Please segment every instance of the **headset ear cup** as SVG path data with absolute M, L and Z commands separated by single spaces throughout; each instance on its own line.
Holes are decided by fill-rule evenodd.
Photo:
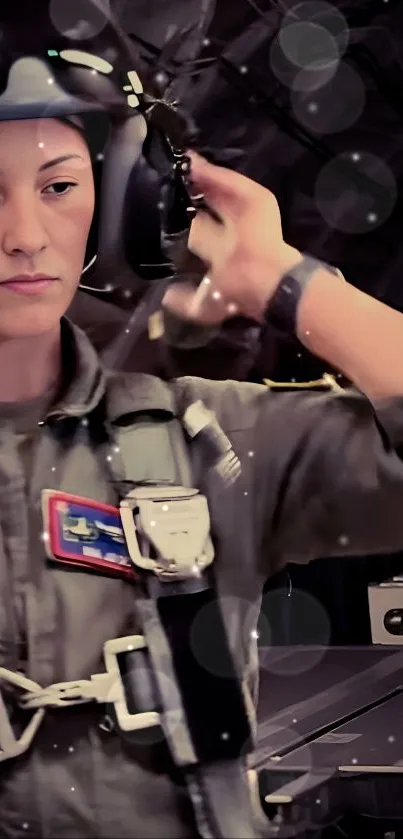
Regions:
M 149 281 L 161 279 L 167 276 L 169 272 L 169 260 L 161 245 L 161 213 L 160 209 L 161 195 L 161 185 L 159 176 L 147 163 L 142 155 L 134 166 L 129 179 L 125 201 L 125 206 L 123 228 L 123 242 L 126 260 L 130 267 L 141 279 Z

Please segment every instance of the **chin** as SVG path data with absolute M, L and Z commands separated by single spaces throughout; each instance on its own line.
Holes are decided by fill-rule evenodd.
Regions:
M 39 337 L 42 335 L 54 332 L 59 329 L 61 317 L 64 315 L 65 309 L 59 306 L 51 306 L 43 304 L 33 307 L 27 307 L 19 311 L 15 308 L 13 312 L 0 311 L 0 341 Z

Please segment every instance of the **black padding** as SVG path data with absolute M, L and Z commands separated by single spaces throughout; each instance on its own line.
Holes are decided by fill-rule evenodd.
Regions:
M 251 730 L 240 683 L 237 676 L 230 651 L 219 605 L 214 591 L 210 588 L 201 592 L 158 599 L 160 618 L 170 646 L 174 667 L 183 705 L 196 754 L 200 762 L 234 759 L 247 752 L 251 744 Z

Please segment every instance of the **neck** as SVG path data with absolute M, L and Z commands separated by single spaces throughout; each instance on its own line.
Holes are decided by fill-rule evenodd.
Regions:
M 51 332 L 38 336 L 0 341 L 0 402 L 22 402 L 30 400 L 45 394 L 56 386 L 60 373 L 61 362 L 60 353 L 60 327 Z

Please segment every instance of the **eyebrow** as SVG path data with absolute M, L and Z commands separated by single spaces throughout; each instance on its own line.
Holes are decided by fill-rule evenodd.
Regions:
M 67 154 L 60 156 L 45 162 L 39 167 L 39 171 L 41 172 L 65 162 L 72 159 L 77 159 L 84 160 L 81 156 L 77 154 Z

